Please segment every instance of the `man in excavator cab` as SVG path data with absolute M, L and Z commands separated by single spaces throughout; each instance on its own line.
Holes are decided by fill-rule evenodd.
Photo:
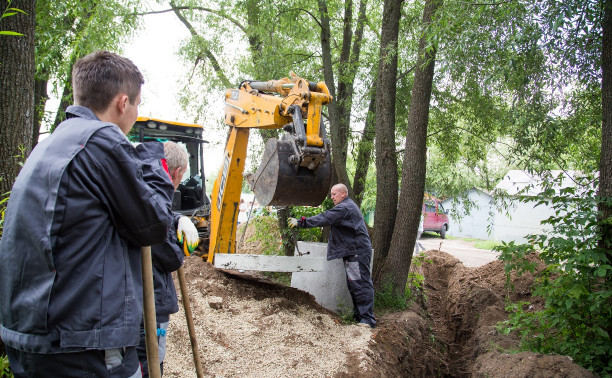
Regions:
M 210 201 L 206 194 L 206 189 L 204 177 L 204 157 L 203 145 L 208 142 L 202 138 L 203 126 L 196 124 L 177 122 L 145 117 L 138 117 L 129 136 L 131 142 L 162 141 L 160 142 L 170 141 L 178 144 L 186 149 L 188 153 L 188 169 L 175 192 L 173 201 L 172 210 L 190 218 L 197 227 L 200 240 L 200 244 L 194 253 L 200 255 L 204 255 L 208 245 L 209 231 Z

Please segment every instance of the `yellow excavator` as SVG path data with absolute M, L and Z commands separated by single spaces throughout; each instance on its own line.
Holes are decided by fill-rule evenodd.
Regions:
M 134 133 L 140 141 L 151 140 L 170 140 L 185 144 L 190 156 L 190 177 L 180 186 L 173 205 L 175 210 L 191 217 L 199 231 L 201 241 L 198 253 L 212 263 L 215 255 L 219 253 L 236 253 L 236 230 L 243 176 L 246 178 L 260 206 L 318 206 L 325 199 L 330 186 L 332 169 L 331 164 L 330 143 L 326 136 L 321 114 L 322 107 L 332 100 L 325 82 L 312 83 L 291 73 L 291 77 L 263 82 L 243 81 L 238 88 L 225 90 L 225 122 L 229 129 L 222 164 L 212 190 L 210 202 L 206 196 L 203 163 L 203 151 L 202 126 L 141 117 L 134 126 Z M 282 137 L 267 139 L 261 162 L 256 172 L 244 175 L 245 163 L 250 129 L 282 129 Z

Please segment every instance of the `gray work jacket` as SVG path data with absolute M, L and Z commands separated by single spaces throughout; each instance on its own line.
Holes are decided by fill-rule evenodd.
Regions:
M 172 222 L 171 201 L 174 187 L 159 161 L 155 169 L 142 169 L 143 162 L 137 151 L 116 125 L 100 121 L 90 109 L 71 105 L 67 110 L 68 118 L 47 138 L 38 144 L 25 163 L 13 187 L 6 211 L 3 235 L 0 244 L 0 336 L 6 344 L 20 350 L 37 353 L 59 353 L 95 349 L 105 349 L 138 345 L 142 313 L 142 296 L 140 246 L 163 243 Z M 156 159 L 164 159 L 163 145 L 158 143 Z

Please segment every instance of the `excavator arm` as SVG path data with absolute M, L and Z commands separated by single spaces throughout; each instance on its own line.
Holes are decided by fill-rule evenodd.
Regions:
M 286 78 L 264 82 L 244 82 L 236 89 L 228 89 L 225 94 L 225 123 L 230 126 L 222 164 L 211 194 L 210 242 L 207 259 L 212 262 L 216 253 L 235 253 L 236 230 L 238 211 L 250 129 L 283 129 L 285 134 L 279 139 L 272 138 L 267 141 L 261 163 L 255 174 L 247 174 L 247 180 L 261 206 L 319 205 L 326 197 L 331 179 L 331 162 L 329 142 L 322 125 L 321 108 L 332 100 L 325 82 L 313 83 L 292 74 L 291 79 Z

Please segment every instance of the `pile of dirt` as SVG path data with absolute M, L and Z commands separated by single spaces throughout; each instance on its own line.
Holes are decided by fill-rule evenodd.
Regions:
M 188 257 L 184 265 L 201 358 L 206 376 L 299 377 L 313 376 L 330 377 L 380 377 L 403 376 L 407 377 L 444 376 L 448 377 L 483 376 L 493 377 L 506 376 L 528 377 L 535 376 L 593 376 L 589 372 L 573 363 L 567 356 L 545 356 L 529 353 L 508 354 L 503 351 L 517 346 L 517 340 L 511 335 L 500 335 L 494 325 L 507 317 L 504 311 L 504 296 L 507 292 L 502 262 L 494 262 L 479 268 L 466 268 L 455 258 L 443 252 L 428 251 L 424 263 L 415 268 L 425 276 L 425 306 L 414 304 L 407 310 L 380 316 L 377 329 L 343 323 L 337 315 L 319 306 L 311 295 L 295 289 L 275 284 L 256 274 L 219 271 L 195 256 Z M 186 323 L 182 309 L 171 317 L 164 375 L 171 377 L 195 376 Z M 514 285 L 513 298 L 529 299 L 533 274 L 511 278 Z
M 275 284 L 257 275 L 235 273 L 217 270 L 196 256 L 187 257 L 184 267 L 196 331 L 199 350 L 206 376 L 259 376 L 263 377 L 350 376 L 421 376 L 435 374 L 437 367 L 424 351 L 429 350 L 436 353 L 433 347 L 428 345 L 429 339 L 428 322 L 419 309 L 392 314 L 381 320 L 377 329 L 355 325 L 345 325 L 337 315 L 321 307 L 310 294 L 296 289 Z M 164 376 L 177 377 L 194 376 L 194 371 L 187 325 L 181 308 L 179 312 L 171 317 L 164 371 Z
M 512 301 L 529 301 L 532 305 L 532 311 L 543 306 L 542 299 L 532 297 L 531 289 L 535 279 L 546 266 L 535 256 L 528 257 L 536 266 L 534 273 L 526 273 L 519 276 L 512 273 L 507 281 L 503 262 L 495 261 L 477 268 L 467 268 L 456 258 L 446 253 L 432 250 L 426 253 L 426 261 L 422 266 L 425 279 L 425 291 L 427 298 L 427 308 L 433 323 L 433 334 L 445 347 L 448 366 L 448 375 L 455 377 L 473 376 L 482 377 L 594 377 L 592 373 L 576 364 L 568 356 L 544 355 L 528 352 L 510 354 L 504 352 L 518 349 L 518 337 L 513 334 L 501 334 L 495 326 L 508 318 L 505 309 L 505 299 L 507 295 Z

